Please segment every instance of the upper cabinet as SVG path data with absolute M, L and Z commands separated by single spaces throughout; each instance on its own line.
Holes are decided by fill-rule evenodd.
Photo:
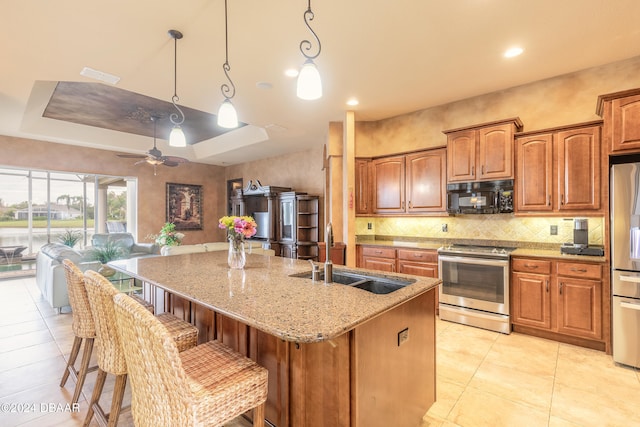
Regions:
M 483 181 L 501 179 L 512 179 L 514 174 L 513 167 L 513 141 L 514 133 L 522 128 L 522 123 L 519 118 L 512 119 L 464 128 L 444 131 L 447 136 L 447 182 L 460 182 Z
M 446 152 L 445 148 L 440 148 L 404 155 L 385 157 L 372 160 L 369 169 L 361 163 L 356 162 L 356 180 L 357 196 L 368 195 L 361 189 L 364 176 L 370 173 L 371 193 L 371 209 L 365 213 L 376 214 L 413 214 L 437 212 L 446 212 Z M 363 213 L 362 208 L 368 204 L 360 199 L 356 201 L 356 214 Z
M 620 154 L 638 152 L 640 151 L 640 88 L 626 91 L 603 95 L 598 98 L 597 112 L 604 120 L 603 137 L 606 145 L 611 153 Z
M 515 142 L 516 152 L 516 212 L 559 212 L 593 210 L 601 210 L 601 148 L 600 135 L 601 127 L 598 121 L 586 124 L 518 135 Z

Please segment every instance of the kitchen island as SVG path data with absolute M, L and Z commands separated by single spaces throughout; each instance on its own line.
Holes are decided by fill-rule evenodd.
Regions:
M 417 426 L 435 399 L 435 293 L 440 280 L 397 274 L 388 275 L 359 269 L 348 270 L 377 276 L 410 279 L 416 282 L 388 294 L 376 294 L 347 285 L 329 284 L 291 276 L 312 270 L 309 263 L 293 259 L 249 254 L 245 270 L 229 270 L 226 251 L 122 260 L 110 263 L 115 268 L 143 282 L 146 296 L 159 309 L 169 311 L 195 324 L 200 330 L 200 341 L 218 339 L 251 358 L 269 370 L 269 393 L 266 411 L 267 421 L 277 426 Z M 336 273 L 345 270 L 334 267 Z

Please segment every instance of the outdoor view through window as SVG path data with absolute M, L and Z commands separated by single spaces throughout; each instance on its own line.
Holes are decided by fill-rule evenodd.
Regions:
M 35 255 L 43 245 L 52 242 L 62 243 L 80 250 L 91 245 L 91 235 L 97 232 L 120 231 L 134 231 L 135 221 L 129 219 L 129 215 L 135 211 L 135 178 L 19 169 L 0 168 L 0 278 L 3 274 L 34 269 Z

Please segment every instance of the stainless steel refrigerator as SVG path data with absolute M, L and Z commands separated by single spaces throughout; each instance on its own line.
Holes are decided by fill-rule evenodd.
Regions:
M 640 162 L 630 163 L 612 164 L 611 169 L 610 196 L 611 234 L 612 302 L 612 326 L 613 358 L 616 362 L 635 367 L 640 367 Z

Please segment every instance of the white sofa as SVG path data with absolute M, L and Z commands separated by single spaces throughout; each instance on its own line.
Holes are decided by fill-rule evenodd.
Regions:
M 212 242 L 209 243 L 189 245 L 171 246 L 165 246 L 161 248 L 161 255 L 176 255 L 180 254 L 193 253 L 217 251 L 227 251 L 229 247 L 229 242 Z M 275 256 L 275 251 L 271 249 L 264 249 L 261 242 L 245 242 L 245 253 Z
M 87 251 L 78 251 L 59 243 L 50 243 L 43 246 L 36 256 L 36 282 L 42 295 L 49 304 L 59 312 L 62 307 L 69 305 L 65 272 L 62 260 L 69 259 L 77 265 L 81 271 L 92 270 L 97 271 L 102 265 L 99 261 L 89 260 Z

